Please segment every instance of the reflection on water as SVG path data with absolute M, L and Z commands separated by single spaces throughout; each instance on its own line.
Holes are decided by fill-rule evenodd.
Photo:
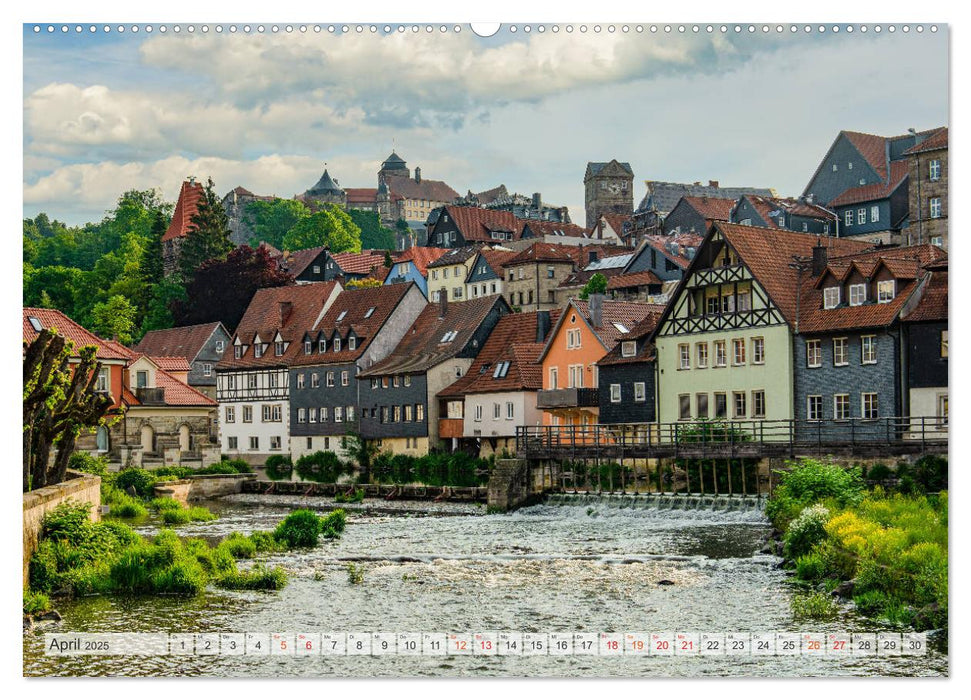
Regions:
M 291 571 L 291 583 L 281 592 L 227 592 L 214 589 L 194 598 L 94 597 L 59 604 L 64 622 L 25 636 L 25 675 L 412 676 L 646 676 L 939 675 L 947 673 L 947 657 L 934 649 L 925 657 L 827 659 L 798 657 L 433 657 L 106 657 L 46 658 L 42 651 L 43 631 L 154 631 L 171 632 L 482 631 L 513 630 L 541 632 L 656 631 L 836 631 L 880 629 L 847 613 L 838 621 L 806 625 L 793 621 L 789 609 L 790 588 L 776 558 L 756 554 L 770 528 L 758 511 L 719 512 L 636 511 L 602 505 L 539 505 L 507 515 L 483 515 L 480 506 L 413 503 L 386 513 L 380 503 L 352 511 L 343 538 L 308 551 L 274 556 L 268 560 Z M 222 516 L 218 521 L 179 529 L 195 536 L 272 528 L 295 504 L 260 496 L 208 504 Z M 364 571 L 364 583 L 349 584 L 346 564 L 352 561 Z M 318 498 L 301 504 L 326 510 L 331 502 Z M 139 530 L 149 535 L 155 527 L 143 524 Z

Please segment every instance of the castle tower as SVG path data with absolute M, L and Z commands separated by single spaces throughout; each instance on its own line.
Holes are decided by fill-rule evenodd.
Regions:
M 615 160 L 607 162 L 588 162 L 584 178 L 585 194 L 586 227 L 590 228 L 596 225 L 602 214 L 618 214 L 631 217 L 633 210 L 633 172 L 629 163 Z
M 381 168 L 378 173 L 379 181 L 391 177 L 410 177 L 410 170 L 407 166 L 405 161 L 393 151 L 389 157 L 382 163 Z
M 317 203 L 320 204 L 336 204 L 346 209 L 346 194 L 344 190 L 340 188 L 338 183 L 330 176 L 328 171 L 325 166 L 324 173 L 315 185 L 303 193 L 303 199 L 309 204 Z

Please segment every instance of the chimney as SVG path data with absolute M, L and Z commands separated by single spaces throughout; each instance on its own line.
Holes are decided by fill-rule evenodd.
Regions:
M 420 183 L 421 181 L 421 170 L 420 166 L 416 166 L 415 171 L 415 179 L 416 183 Z
M 588 302 L 588 306 L 591 325 L 596 328 L 601 327 L 602 315 L 602 307 L 605 296 L 603 294 L 595 293 L 589 294 Z
M 821 275 L 828 265 L 828 249 L 822 243 L 820 237 L 817 237 L 817 244 L 813 247 L 812 266 L 812 273 L 814 277 Z
M 439 297 L 439 303 L 440 307 L 439 318 L 444 319 L 447 313 L 448 307 L 447 289 L 443 288 L 440 292 Z
M 542 202 L 541 193 L 537 192 L 533 194 L 532 201 L 532 207 L 538 211 L 542 210 Z
M 289 301 L 281 301 L 279 304 L 279 323 L 281 327 L 284 326 L 292 313 L 293 307 L 293 303 Z
M 540 343 L 544 342 L 547 334 L 549 333 L 551 322 L 550 311 L 537 311 L 537 325 L 535 342 Z
M 719 181 L 713 180 L 709 180 L 709 187 L 716 188 L 720 187 L 719 186 Z

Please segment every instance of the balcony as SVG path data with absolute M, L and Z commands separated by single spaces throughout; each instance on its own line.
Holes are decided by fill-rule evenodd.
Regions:
M 439 420 L 439 438 L 459 438 L 463 437 L 464 425 L 464 420 L 461 418 L 443 418 Z
M 140 403 L 147 406 L 158 406 L 165 405 L 164 389 L 159 387 L 140 387 L 135 389 L 135 394 Z
M 542 390 L 537 393 L 537 408 L 544 409 L 587 407 L 599 407 L 599 391 L 595 388 L 565 388 L 567 389 Z

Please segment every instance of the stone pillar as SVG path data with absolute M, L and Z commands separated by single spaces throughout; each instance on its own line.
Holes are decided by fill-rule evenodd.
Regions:
M 526 461 L 521 459 L 503 459 L 497 461 L 489 480 L 487 502 L 489 511 L 505 512 L 516 508 L 526 501 L 529 495 L 528 480 L 528 465 Z

